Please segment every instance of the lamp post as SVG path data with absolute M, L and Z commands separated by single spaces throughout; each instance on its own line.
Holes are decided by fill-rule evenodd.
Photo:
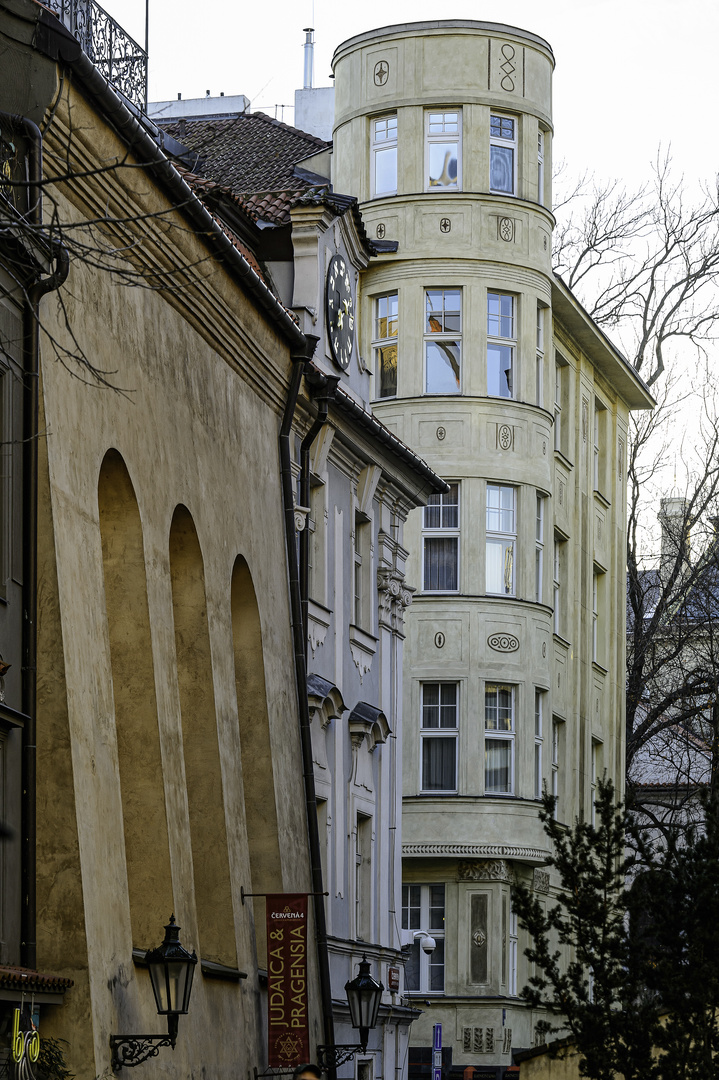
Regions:
M 318 1046 L 318 1062 L 321 1068 L 337 1067 L 353 1058 L 355 1054 L 366 1050 L 370 1030 L 376 1026 L 381 998 L 384 987 L 371 976 L 369 962 L 364 954 L 358 974 L 353 980 L 347 982 L 345 986 L 352 1026 L 359 1030 L 360 1045 L 338 1044 L 331 1046 Z
M 145 958 L 148 967 L 158 1014 L 167 1016 L 168 1035 L 111 1035 L 110 1040 L 112 1051 L 112 1066 L 115 1071 L 123 1066 L 133 1067 L 157 1055 L 161 1047 L 168 1046 L 174 1049 L 176 1043 L 179 1015 L 187 1015 L 197 955 L 186 950 L 179 941 L 179 928 L 173 914 L 165 928 L 165 938 L 160 946 L 147 952 Z

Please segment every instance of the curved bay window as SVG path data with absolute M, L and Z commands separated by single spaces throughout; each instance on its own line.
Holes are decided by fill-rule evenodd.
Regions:
M 461 294 L 459 289 L 427 289 L 425 293 L 425 394 L 458 394 L 461 390 Z
M 421 757 L 421 791 L 428 793 L 454 793 L 457 789 L 458 698 L 458 687 L 456 683 L 441 683 L 436 682 L 422 684 Z
M 423 570 L 423 591 L 428 592 L 457 592 L 459 587 L 458 574 L 459 552 L 459 483 L 452 483 L 448 493 L 431 495 L 424 509 Z
M 485 688 L 485 794 L 513 794 L 514 724 L 514 687 L 509 685 L 486 683 Z

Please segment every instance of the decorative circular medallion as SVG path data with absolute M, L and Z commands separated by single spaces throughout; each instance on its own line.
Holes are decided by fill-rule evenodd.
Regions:
M 436 436 L 439 441 L 443 441 L 446 436 L 446 429 L 442 426 L 438 426 L 436 430 Z
M 332 257 L 328 268 L 326 283 L 326 313 L 327 329 L 332 356 L 335 363 L 344 372 L 349 368 L 354 340 L 354 303 L 351 286 L 350 269 L 341 255 L 337 254 Z
M 449 233 L 451 230 L 451 219 L 444 217 L 440 220 L 440 231 L 443 233 Z
M 383 86 L 387 82 L 389 74 L 389 65 L 387 61 L 381 60 L 375 64 L 374 71 L 374 83 L 378 86 Z
M 487 642 L 488 646 L 495 651 L 507 653 L 513 652 L 518 650 L 520 646 L 520 642 L 518 638 L 511 634 L 498 634 L 489 635 Z
M 502 217 L 499 221 L 499 234 L 501 239 L 506 242 L 511 242 L 514 238 L 514 223 L 512 219 L 508 217 Z
M 546 642 L 542 642 L 542 657 L 546 659 Z
M 499 445 L 502 450 L 507 450 L 511 448 L 513 440 L 513 435 L 511 427 L 505 424 L 501 424 L 498 429 L 498 441 Z
M 486 943 L 487 939 L 486 935 L 484 931 L 480 929 L 475 931 L 472 936 L 472 940 L 475 946 L 479 948 L 483 947 Z
M 378 223 L 376 227 L 376 237 L 379 239 L 383 239 L 385 236 L 385 223 Z
M 440 649 L 444 647 L 446 639 L 444 632 L 436 632 L 434 640 L 435 646 Z

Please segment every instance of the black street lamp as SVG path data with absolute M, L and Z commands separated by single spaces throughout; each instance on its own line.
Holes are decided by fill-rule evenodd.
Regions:
M 384 986 L 370 975 L 370 965 L 364 954 L 356 978 L 344 984 L 353 1028 L 359 1029 L 360 1041 L 359 1045 L 338 1044 L 331 1046 L 318 1046 L 318 1062 L 321 1068 L 336 1067 L 350 1060 L 358 1052 L 365 1052 L 370 1030 L 376 1026 Z
M 158 1014 L 167 1016 L 168 1035 L 112 1035 L 110 1039 L 113 1069 L 118 1070 L 122 1066 L 133 1067 L 157 1055 L 161 1047 L 168 1046 L 174 1049 L 176 1043 L 179 1015 L 187 1015 L 197 957 L 196 952 L 189 953 L 179 941 L 179 928 L 172 914 L 169 922 L 165 927 L 165 938 L 160 946 L 147 952 L 145 958 L 148 967 Z

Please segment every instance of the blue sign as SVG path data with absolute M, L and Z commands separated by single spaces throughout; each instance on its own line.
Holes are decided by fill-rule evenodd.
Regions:
M 442 1080 L 442 1025 L 438 1023 L 433 1026 L 433 1061 L 432 1080 Z
M 442 1049 L 442 1026 L 440 1023 L 436 1023 L 433 1028 L 433 1049 L 436 1051 Z

